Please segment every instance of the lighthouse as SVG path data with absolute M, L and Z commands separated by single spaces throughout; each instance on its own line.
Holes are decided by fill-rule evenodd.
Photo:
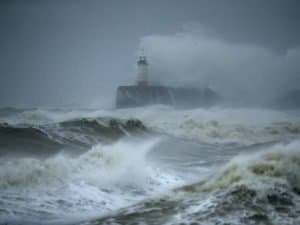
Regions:
M 148 84 L 148 63 L 146 57 L 147 56 L 139 56 L 139 58 L 137 62 L 137 81 L 136 81 L 138 86 L 147 86 Z
M 170 105 L 178 107 L 190 107 L 209 106 L 215 103 L 220 99 L 218 95 L 213 91 L 208 88 L 203 89 L 179 87 L 174 87 L 154 85 L 153 84 L 149 85 L 148 76 L 148 62 L 146 57 L 143 53 L 138 57 L 137 64 L 137 74 L 136 81 L 134 85 L 128 85 L 118 86 L 117 90 L 116 99 L 116 108 L 138 107 L 147 105 L 156 104 L 163 104 Z

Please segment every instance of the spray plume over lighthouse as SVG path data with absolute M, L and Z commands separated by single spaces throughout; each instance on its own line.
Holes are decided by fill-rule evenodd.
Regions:
M 212 105 L 217 102 L 220 98 L 215 92 L 208 88 L 202 88 L 198 89 L 194 88 L 174 87 L 152 85 L 149 83 L 148 70 L 149 64 L 146 57 L 143 53 L 142 55 L 138 57 L 137 64 L 137 72 L 136 83 L 135 85 L 121 86 L 117 87 L 116 106 L 118 108 L 135 107 L 148 105 L 155 104 L 163 104 L 172 105 L 176 107 L 192 107 L 207 106 Z

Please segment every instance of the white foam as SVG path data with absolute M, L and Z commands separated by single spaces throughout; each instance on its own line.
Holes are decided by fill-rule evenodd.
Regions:
M 217 107 L 208 109 L 178 110 L 164 106 L 154 106 L 148 107 L 138 108 L 133 111 L 132 109 L 123 109 L 115 112 L 115 114 L 123 118 L 135 117 L 143 121 L 146 126 L 159 132 L 162 132 L 177 137 L 190 139 L 203 142 L 214 143 L 236 143 L 244 145 L 249 145 L 257 143 L 261 143 L 281 140 L 283 138 L 287 136 L 297 137 L 300 136 L 300 113 L 297 111 L 280 111 L 268 109 L 222 108 Z
M 111 111 L 107 110 L 88 110 L 80 109 L 76 110 L 70 109 L 45 109 L 40 108 L 36 109 L 25 110 L 20 112 L 0 119 L 0 121 L 8 123 L 14 125 L 23 124 L 27 124 L 38 125 L 52 123 L 57 123 L 69 120 L 84 118 L 96 118 L 100 116 L 104 116 L 110 117 Z
M 38 125 L 50 123 L 56 123 L 74 119 L 87 118 L 108 117 L 112 117 L 124 119 L 135 118 L 140 119 L 145 125 L 151 129 L 177 137 L 189 139 L 197 141 L 212 143 L 235 143 L 243 145 L 276 141 L 281 140 L 287 136 L 296 137 L 300 137 L 300 115 L 299 110 L 282 111 L 269 109 L 245 108 L 228 108 L 215 107 L 207 109 L 202 108 L 187 110 L 178 110 L 168 106 L 159 105 L 127 109 L 109 110 L 71 110 L 37 109 L 24 111 L 7 118 L 1 118 L 1 122 L 6 122 L 10 124 L 29 124 Z
M 265 185 L 275 186 L 273 182 L 300 189 L 300 141 L 295 141 L 289 144 L 278 144 L 257 153 L 249 155 L 242 155 L 235 157 L 201 187 L 201 189 L 208 190 L 222 189 L 237 184 L 245 184 L 248 186 L 253 186 L 257 189 L 261 185 L 261 189 L 265 189 Z
M 44 217 L 52 220 L 62 218 L 74 218 L 75 214 L 81 218 L 90 217 L 132 204 L 146 197 L 173 187 L 183 183 L 183 181 L 177 178 L 173 174 L 168 174 L 158 168 L 153 168 L 146 158 L 147 153 L 161 140 L 157 139 L 145 140 L 147 141 L 129 140 L 122 140 L 112 145 L 97 145 L 85 153 L 78 157 L 72 157 L 62 154 L 44 160 L 28 158 L 24 159 L 16 159 L 12 161 L 0 162 L 0 187 L 2 191 L 0 194 L 0 210 L 3 206 L 6 211 L 10 209 L 11 213 L 3 215 L 0 212 L 0 217 L 12 216 L 16 218 L 21 218 L 25 215 L 30 219 L 38 219 Z
M 111 145 L 104 146 L 100 144 L 93 147 L 90 150 L 78 157 L 73 158 L 62 153 L 50 158 L 43 160 L 31 158 L 27 158 L 17 159 L 10 161 L 1 162 L 0 179 L 0 185 L 2 188 L 18 186 L 47 185 L 53 182 L 58 182 L 83 181 L 98 186 L 112 184 L 116 183 L 125 184 L 141 185 L 148 182 L 150 173 L 154 171 L 146 162 L 146 154 L 158 143 L 159 139 L 150 139 L 152 140 L 142 141 L 123 140 Z

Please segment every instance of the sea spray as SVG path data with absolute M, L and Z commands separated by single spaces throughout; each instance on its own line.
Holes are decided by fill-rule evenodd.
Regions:
M 124 181 L 128 178 L 127 182 L 135 182 L 143 177 L 147 177 L 145 157 L 148 151 L 160 141 L 157 137 L 153 139 L 144 141 L 138 140 L 123 140 L 111 145 L 105 145 L 99 144 L 93 147 L 88 151 L 77 157 L 69 156 L 63 153 L 59 153 L 52 157 L 45 159 L 23 158 L 6 161 L 1 161 L 0 168 L 0 187 L 5 188 L 16 186 L 48 185 L 52 182 L 68 182 L 76 180 L 80 181 L 91 182 L 95 184 L 99 184 Z
M 154 138 L 143 140 L 138 138 L 130 137 L 109 145 L 98 144 L 86 152 L 78 156 L 71 156 L 67 154 L 61 153 L 46 159 L 28 158 L 23 158 L 8 160 L 0 160 L 0 219 L 9 222 L 15 221 L 22 218 L 25 219 L 24 214 L 29 220 L 38 221 L 42 218 L 46 218 L 50 221 L 61 219 L 68 220 L 80 215 L 81 219 L 93 214 L 97 215 L 102 214 L 121 207 L 127 206 L 154 194 L 170 188 L 171 186 L 179 185 L 180 180 L 156 167 L 152 167 L 151 163 L 148 162 L 147 157 L 148 152 L 156 145 L 160 142 L 160 138 Z

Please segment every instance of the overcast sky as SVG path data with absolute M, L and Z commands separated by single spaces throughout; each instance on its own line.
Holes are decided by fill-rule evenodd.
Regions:
M 0 106 L 16 106 L 21 107 L 44 106 L 80 105 L 89 107 L 106 106 L 112 103 L 117 85 L 135 83 L 135 61 L 140 48 L 145 49 L 145 53 L 149 57 L 151 81 L 167 85 L 189 85 L 200 86 L 205 83 L 230 98 L 239 93 L 254 94 L 257 88 L 259 94 L 274 95 L 274 89 L 279 90 L 293 89 L 299 87 L 300 61 L 300 1 L 276 0 L 237 0 L 233 1 L 193 0 L 144 1 L 140 0 L 109 0 L 89 1 L 1 0 L 0 5 L 0 23 L 1 27 L 0 46 Z

